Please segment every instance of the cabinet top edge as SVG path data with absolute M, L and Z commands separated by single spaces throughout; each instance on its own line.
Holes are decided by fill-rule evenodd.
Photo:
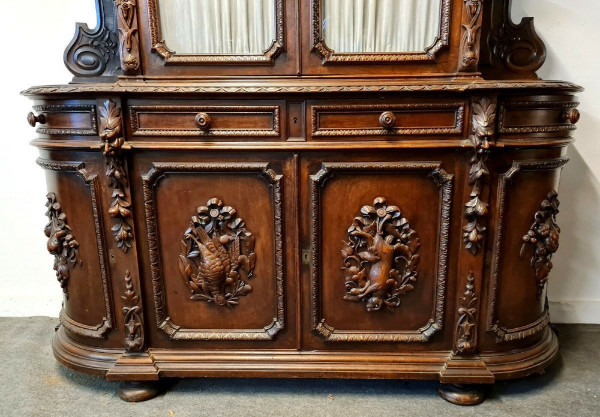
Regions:
M 435 80 L 401 81 L 389 79 L 365 80 L 330 80 L 276 79 L 230 81 L 222 80 L 208 80 L 201 82 L 169 82 L 121 81 L 114 83 L 91 83 L 35 86 L 20 92 L 26 96 L 37 96 L 75 94 L 173 94 L 177 95 L 194 94 L 284 94 L 319 93 L 378 93 L 411 92 L 473 92 L 487 90 L 561 90 L 571 92 L 581 92 L 584 88 L 574 83 L 562 81 L 530 80 L 485 80 L 440 82 Z

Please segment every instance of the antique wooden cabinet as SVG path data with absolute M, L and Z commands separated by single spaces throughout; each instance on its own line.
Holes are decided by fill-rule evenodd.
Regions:
M 480 403 L 486 384 L 543 371 L 557 354 L 557 339 L 549 327 L 546 285 L 559 239 L 557 191 L 561 169 L 567 163 L 566 150 L 579 117 L 576 84 L 539 80 L 535 73 L 545 61 L 545 48 L 528 18 L 517 25 L 510 20 L 510 1 L 498 0 L 301 0 L 97 0 L 98 24 L 94 30 L 80 24 L 63 57 L 75 77 L 69 85 L 31 87 L 23 93 L 35 102 L 27 121 L 36 128 L 35 144 L 48 184 L 46 237 L 65 299 L 52 349 L 58 361 L 69 368 L 122 382 L 121 397 L 134 402 L 156 396 L 161 378 L 209 376 L 438 379 L 441 396 L 458 404 Z

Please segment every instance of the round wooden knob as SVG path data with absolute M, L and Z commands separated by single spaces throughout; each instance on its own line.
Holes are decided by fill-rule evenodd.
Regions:
M 210 129 L 211 122 L 211 118 L 210 117 L 207 113 L 201 112 L 196 115 L 195 119 L 195 123 L 197 127 L 203 130 L 207 130 Z
M 44 124 L 46 122 L 44 113 L 37 116 L 32 112 L 28 112 L 30 113 L 27 116 L 27 120 L 29 124 L 33 127 L 35 127 L 37 123 Z
M 396 118 L 393 112 L 387 111 L 382 113 L 379 119 L 380 124 L 383 128 L 388 129 L 390 129 L 394 127 L 396 122 Z
M 570 122 L 571 124 L 575 124 L 579 121 L 580 117 L 580 113 L 578 109 L 574 108 L 572 108 L 564 111 L 562 117 L 564 122 Z

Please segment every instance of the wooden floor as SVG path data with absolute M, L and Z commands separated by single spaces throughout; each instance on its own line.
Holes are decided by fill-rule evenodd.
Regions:
M 173 385 L 167 393 L 149 402 L 134 404 L 122 402 L 117 395 L 117 385 L 98 378 L 77 374 L 58 365 L 51 354 L 51 341 L 58 319 L 43 317 L 28 318 L 0 318 L 0 354 L 4 362 L 0 370 L 0 416 L 33 416 L 37 417 L 54 416 L 84 417 L 145 416 L 303 416 L 315 417 L 326 416 L 453 416 L 559 416 L 596 417 L 600 415 L 600 326 L 562 325 L 557 326 L 561 346 L 559 359 L 544 375 L 508 382 L 497 383 L 485 404 L 470 408 L 460 408 L 444 402 L 436 394 L 437 383 L 417 381 L 327 380 L 237 379 L 213 379 L 173 381 Z

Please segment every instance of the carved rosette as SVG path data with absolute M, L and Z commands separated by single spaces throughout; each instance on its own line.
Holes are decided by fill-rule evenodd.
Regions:
M 559 212 L 559 202 L 557 192 L 553 190 L 549 193 L 547 198 L 541 204 L 541 210 L 536 212 L 534 216 L 534 222 L 527 233 L 523 237 L 523 243 L 520 254 L 523 258 L 528 247 L 534 247 L 534 252 L 530 264 L 535 271 L 535 275 L 537 284 L 537 298 L 541 298 L 544 288 L 553 265 L 551 261 L 552 255 L 557 251 L 559 244 L 560 228 L 556 221 L 556 216 Z
M 256 259 L 256 255 L 254 251 L 255 239 L 251 232 L 246 229 L 244 221 L 238 217 L 235 208 L 228 206 L 224 206 L 223 202 L 216 198 L 212 198 L 203 206 L 197 208 L 197 215 L 193 216 L 181 242 L 181 253 L 179 257 L 179 265 L 181 273 L 192 294 L 190 300 L 200 300 L 219 305 L 232 307 L 238 304 L 239 298 L 251 292 L 252 288 L 247 282 L 253 275 Z
M 367 205 L 361 208 L 361 216 L 355 218 L 347 233 L 349 241 L 342 241 L 343 274 L 346 288 L 345 300 L 365 303 L 368 312 L 378 311 L 385 306 L 386 310 L 392 312 L 400 305 L 400 297 L 413 290 L 417 279 L 418 253 L 420 242 L 417 233 L 411 229 L 407 219 L 405 219 L 397 206 L 390 206 L 385 198 L 377 197 L 372 206 Z
M 478 299 L 474 292 L 474 274 L 471 270 L 467 278 L 466 290 L 463 296 L 459 297 L 458 319 L 456 333 L 456 351 L 462 353 L 471 353 L 475 350 L 477 334 L 477 303 Z
M 115 240 L 119 248 L 126 252 L 132 247 L 133 234 L 132 227 L 129 222 L 132 217 L 131 206 L 128 193 L 128 178 L 121 150 L 125 140 L 121 134 L 121 109 L 111 100 L 107 100 L 103 106 L 99 106 L 100 118 L 100 137 L 104 144 L 104 155 L 106 159 L 107 169 L 106 174 L 110 181 L 110 185 L 112 189 L 112 204 L 108 211 L 111 217 L 116 220 L 116 224 L 112 228 Z
M 140 68 L 138 30 L 137 23 L 137 0 L 115 0 L 115 4 L 117 11 L 117 18 L 120 42 L 120 56 L 121 66 L 124 73 L 130 75 L 138 73 Z
M 464 14 L 462 27 L 463 31 L 460 49 L 460 56 L 459 71 L 476 71 L 479 60 L 479 55 L 481 35 L 482 17 L 482 6 L 483 0 L 464 0 Z
M 76 266 L 82 264 L 78 251 L 79 243 L 75 240 L 70 227 L 67 223 L 67 216 L 62 211 L 60 203 L 58 202 L 54 193 L 48 193 L 46 205 L 47 209 L 46 215 L 49 221 L 44 230 L 45 235 L 48 237 L 47 248 L 50 254 L 54 255 L 54 268 L 57 278 L 66 297 L 68 298 L 68 284 L 70 276 L 70 270 Z
M 463 237 L 467 249 L 475 256 L 481 248 L 486 228 L 483 224 L 482 219 L 488 214 L 488 204 L 481 199 L 482 189 L 486 179 L 490 176 L 486 163 L 489 151 L 489 146 L 495 131 L 496 109 L 496 103 L 489 98 L 483 98 L 473 104 L 473 113 L 472 128 L 473 132 L 470 139 L 475 152 L 471 160 L 471 167 L 469 175 L 469 184 L 473 187 L 470 195 L 471 199 L 465 206 L 465 215 L 470 222 L 463 229 Z
M 124 302 L 124 305 L 122 309 L 123 313 L 126 332 L 125 347 L 128 352 L 136 352 L 141 351 L 144 345 L 144 341 L 143 324 L 141 316 L 141 308 L 139 304 L 139 297 L 134 289 L 130 272 L 127 270 L 125 274 L 125 295 L 121 296 Z

